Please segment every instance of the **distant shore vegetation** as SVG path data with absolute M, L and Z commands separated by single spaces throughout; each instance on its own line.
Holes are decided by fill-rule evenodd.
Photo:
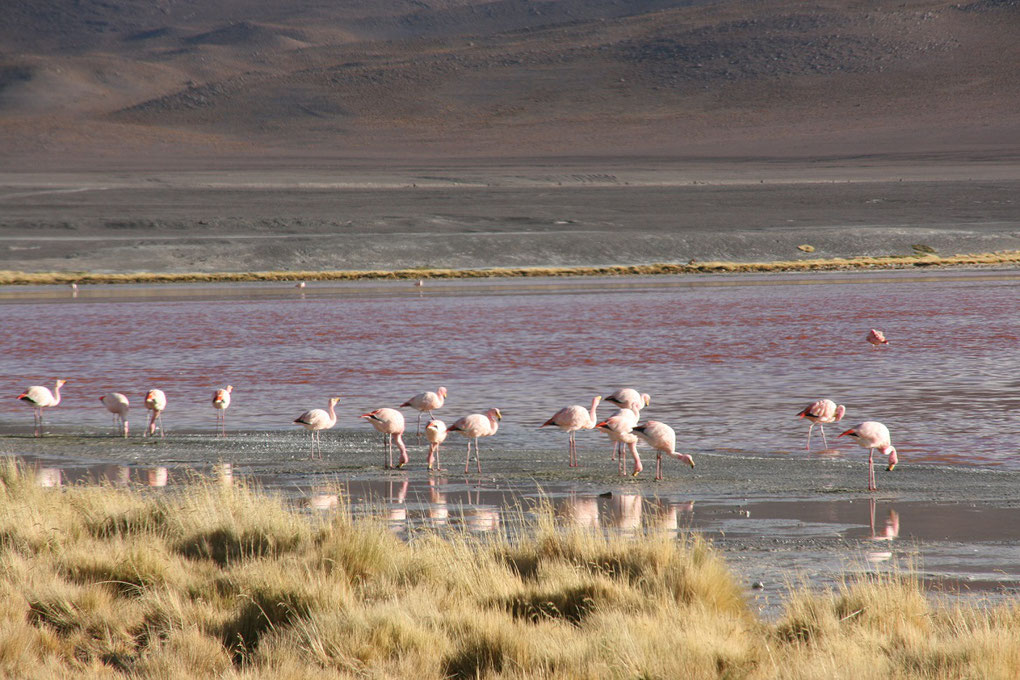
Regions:
M 700 536 L 648 528 L 631 535 L 558 525 L 550 509 L 522 510 L 523 528 L 479 534 L 453 527 L 420 529 L 401 539 L 380 519 L 354 518 L 342 499 L 333 511 L 313 511 L 246 484 L 222 485 L 203 479 L 165 491 L 100 486 L 42 487 L 27 468 L 9 460 L 0 466 L 0 677 L 25 678 L 436 678 L 745 678 L 749 679 L 1020 678 L 1020 605 L 954 601 L 931 595 L 911 573 L 860 576 L 822 593 L 796 586 L 776 620 L 762 620 L 718 552 Z
M 762 262 L 691 261 L 687 263 L 667 263 L 640 265 L 545 267 L 498 267 L 471 269 L 417 268 L 393 270 L 368 270 L 156 273 L 94 273 L 77 271 L 57 272 L 31 272 L 0 270 L 0 285 L 92 284 L 147 283 L 323 281 L 509 278 L 540 277 L 639 276 L 717 273 L 751 273 L 934 268 L 945 267 L 1020 266 L 1020 250 L 947 256 L 941 256 L 915 246 L 913 255 L 894 256 L 814 259 Z

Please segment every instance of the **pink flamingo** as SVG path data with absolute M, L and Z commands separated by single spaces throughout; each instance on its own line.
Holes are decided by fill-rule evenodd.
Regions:
M 474 441 L 475 455 L 477 471 L 481 472 L 478 448 L 478 441 L 479 437 L 493 436 L 498 430 L 498 422 L 503 418 L 498 408 L 490 408 L 483 414 L 471 414 L 457 420 L 448 428 L 448 432 L 457 432 L 468 438 L 467 456 L 465 463 L 465 473 L 468 473 L 472 440 Z
M 569 467 L 577 467 L 577 461 L 575 434 L 577 430 L 594 428 L 597 422 L 596 409 L 602 397 L 594 396 L 590 410 L 580 405 L 574 405 L 562 408 L 539 427 L 554 425 L 569 434 L 569 444 L 568 448 L 569 454 Z
M 312 409 L 305 412 L 292 422 L 301 425 L 311 432 L 312 448 L 312 456 L 317 452 L 321 460 L 321 430 L 329 429 L 335 426 L 337 418 L 334 408 L 341 398 L 337 396 L 329 399 L 327 410 L 319 409 Z
M 877 349 L 880 345 L 889 344 L 889 342 L 881 331 L 875 329 L 871 329 L 866 339 L 868 343 L 873 344 L 873 349 Z
M 446 439 L 448 435 L 447 427 L 444 421 L 436 419 L 432 419 L 427 424 L 425 430 L 426 437 L 429 442 L 427 465 L 428 469 L 432 471 L 433 460 L 435 460 L 436 470 L 441 470 L 439 455 L 439 450 L 440 446 Z
M 674 430 L 664 423 L 649 420 L 643 424 L 635 426 L 632 431 L 656 450 L 657 456 L 656 475 L 655 480 L 663 479 L 661 471 L 661 458 L 663 452 L 687 463 L 693 468 L 696 464 L 690 455 L 676 452 L 675 447 L 676 438 Z
M 165 435 L 160 414 L 165 410 L 167 403 L 165 394 L 162 390 L 156 389 L 151 389 L 145 394 L 144 401 L 146 409 L 152 412 L 146 431 L 146 436 L 150 435 L 154 435 L 157 421 L 158 422 L 162 439 Z
M 231 402 L 231 394 L 233 389 L 233 385 L 229 385 L 225 388 L 215 390 L 212 399 L 212 405 L 217 411 L 216 416 L 220 434 L 225 437 L 225 411 L 229 406 Z
M 99 398 L 104 405 L 114 416 L 114 427 L 123 432 L 124 438 L 128 437 L 129 423 L 127 418 L 129 407 L 129 400 L 124 394 L 116 392 L 112 392 Z M 117 427 L 117 420 L 120 419 L 120 427 Z
M 604 398 L 608 403 L 612 403 L 621 408 L 628 408 L 632 410 L 636 413 L 640 413 L 641 409 L 650 404 L 650 396 L 646 393 L 639 393 L 635 390 L 631 388 L 622 388 L 617 390 Z
M 427 391 L 422 393 L 417 394 L 401 404 L 399 408 L 411 407 L 419 411 L 417 420 L 416 435 L 420 438 L 421 427 L 420 422 L 423 413 L 428 413 L 430 420 L 433 416 L 432 411 L 440 408 L 444 405 L 447 394 L 447 388 L 440 386 L 436 392 Z
M 16 398 L 33 406 L 34 410 L 34 434 L 37 438 L 42 435 L 43 417 L 43 408 L 54 407 L 61 402 L 60 388 L 68 381 L 63 379 L 57 379 L 53 393 L 46 387 L 37 385 L 31 386 Z
M 618 412 L 609 418 L 595 425 L 595 427 L 609 436 L 610 440 L 614 442 L 614 457 L 619 459 L 618 467 L 620 475 L 626 475 L 626 462 L 624 456 L 624 447 L 629 448 L 631 455 L 635 462 L 634 476 L 641 472 L 643 468 L 637 452 L 637 436 L 632 433 L 633 427 L 637 425 L 639 417 L 632 409 L 619 409 Z
M 838 437 L 847 436 L 855 437 L 859 446 L 869 449 L 869 491 L 877 491 L 875 480 L 873 461 L 874 452 L 877 448 L 882 454 L 888 456 L 887 471 L 892 471 L 898 462 L 897 450 L 891 445 L 889 429 L 882 423 L 875 421 L 866 421 L 842 433 Z
M 405 430 L 405 421 L 403 415 L 397 410 L 390 408 L 381 408 L 359 416 L 368 420 L 376 430 L 384 435 L 386 444 L 387 456 L 387 462 L 386 469 L 393 468 L 392 461 L 392 451 L 393 443 L 397 444 L 401 454 L 396 468 L 400 468 L 410 461 L 401 436 Z
M 811 423 L 808 433 L 807 445 L 806 449 L 810 450 L 810 441 L 812 429 L 816 424 L 819 426 L 825 448 L 828 448 L 824 432 L 823 423 L 831 423 L 838 422 L 843 418 L 846 408 L 842 405 L 837 405 L 832 400 L 826 399 L 821 399 L 814 402 L 808 406 L 798 414 L 799 417 L 808 419 Z

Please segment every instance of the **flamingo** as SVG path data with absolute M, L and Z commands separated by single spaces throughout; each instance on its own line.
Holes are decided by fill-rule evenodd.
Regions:
M 577 467 L 577 462 L 575 434 L 577 430 L 594 428 L 597 422 L 596 409 L 602 397 L 594 396 L 590 410 L 580 405 L 574 405 L 562 408 L 539 427 L 554 425 L 569 434 L 569 467 Z
M 436 392 L 427 391 L 415 395 L 400 405 L 400 408 L 411 407 L 419 411 L 416 430 L 416 436 L 420 437 L 421 426 L 420 424 L 422 413 L 428 413 L 430 420 L 433 416 L 432 411 L 440 408 L 444 405 L 447 394 L 447 388 L 440 386 Z
M 873 345 L 873 349 L 877 349 L 881 345 L 890 343 L 885 337 L 882 331 L 871 329 L 866 339 L 867 342 Z
M 440 446 L 446 439 L 448 435 L 447 427 L 444 421 L 436 419 L 432 419 L 427 424 L 425 430 L 426 438 L 430 443 L 428 452 L 427 465 L 428 469 L 432 471 L 433 458 L 435 461 L 437 470 L 441 470 L 439 458 L 439 450 Z
M 162 390 L 156 389 L 151 389 L 145 394 L 144 401 L 146 409 L 152 412 L 148 426 L 145 435 L 154 435 L 157 421 L 158 421 L 161 434 L 161 438 L 165 437 L 165 433 L 162 425 L 161 414 L 166 407 L 167 403 L 165 394 Z
M 295 288 L 303 289 L 307 286 L 305 281 L 300 281 L 295 284 Z
M 129 400 L 124 394 L 117 392 L 112 392 L 99 398 L 104 405 L 114 416 L 114 426 L 117 427 L 117 420 L 120 420 L 121 426 L 117 429 L 122 431 L 125 438 L 128 437 L 129 423 L 127 418 L 129 407 Z
M 225 411 L 229 406 L 231 402 L 231 394 L 233 389 L 233 385 L 229 385 L 225 388 L 215 390 L 212 399 L 212 405 L 217 411 L 216 416 L 218 424 L 220 428 L 220 434 L 225 437 Z
M 675 444 L 676 438 L 674 430 L 666 424 L 656 421 L 649 420 L 642 424 L 635 426 L 632 431 L 656 450 L 657 455 L 656 476 L 657 481 L 663 479 L 661 471 L 661 457 L 663 452 L 687 463 L 693 468 L 696 464 L 690 455 L 675 452 Z M 635 477 L 640 468 L 634 472 Z
M 823 423 L 831 423 L 838 422 L 843 418 L 846 408 L 842 405 L 837 405 L 832 400 L 826 399 L 821 399 L 814 402 L 808 406 L 798 414 L 799 417 L 808 419 L 811 423 L 808 433 L 807 445 L 806 449 L 810 450 L 810 444 L 811 432 L 816 424 L 819 426 L 823 441 L 823 445 L 827 448 L 827 443 L 824 432 Z
M 301 425 L 311 432 L 312 447 L 313 457 L 317 450 L 321 460 L 321 444 L 320 431 L 334 427 L 337 421 L 337 417 L 333 407 L 341 400 L 339 396 L 329 398 L 328 410 L 318 409 L 312 409 L 305 412 L 292 422 Z
M 626 464 L 623 450 L 624 446 L 628 447 L 635 462 L 635 476 L 643 470 L 636 448 L 638 439 L 632 432 L 633 427 L 637 425 L 639 417 L 637 413 L 628 408 L 619 410 L 613 416 L 595 425 L 595 427 L 609 436 L 610 440 L 614 442 L 614 458 L 618 457 L 619 475 L 626 475 Z
M 359 416 L 368 420 L 376 430 L 384 435 L 386 444 L 387 456 L 387 469 L 392 468 L 392 447 L 395 442 L 400 450 L 400 457 L 396 467 L 400 468 L 407 463 L 409 459 L 406 448 L 402 440 L 402 435 L 405 429 L 405 423 L 403 415 L 397 410 L 390 408 L 381 408 Z
M 477 471 L 481 472 L 478 448 L 478 441 L 479 437 L 493 436 L 498 430 L 498 422 L 503 418 L 498 408 L 490 408 L 483 414 L 471 414 L 458 419 L 448 428 L 448 432 L 457 432 L 468 438 L 467 457 L 465 463 L 465 473 L 468 473 L 472 439 L 474 441 L 475 455 Z
M 612 403 L 621 408 L 629 408 L 639 414 L 642 409 L 650 404 L 650 396 L 646 393 L 639 393 L 635 390 L 631 388 L 622 388 L 617 390 L 604 398 L 608 403 Z
M 39 385 L 31 386 L 16 398 L 33 406 L 34 410 L 34 434 L 37 438 L 42 435 L 43 414 L 42 409 L 56 406 L 61 402 L 60 388 L 68 381 L 63 379 L 57 379 L 53 393 L 48 388 Z
M 891 444 L 889 429 L 882 423 L 875 421 L 866 421 L 842 433 L 838 437 L 847 436 L 855 437 L 859 446 L 869 449 L 869 482 L 868 491 L 877 491 L 874 472 L 873 457 L 876 449 L 884 455 L 888 456 L 887 471 L 892 471 L 898 462 L 897 450 Z

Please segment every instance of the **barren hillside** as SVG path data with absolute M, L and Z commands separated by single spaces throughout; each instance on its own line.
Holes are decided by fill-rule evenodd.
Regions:
M 1020 149 L 1020 6 L 1016 0 L 870 2 L 709 0 L 496 0 L 358 0 L 343 2 L 320 0 L 8 0 L 0 5 L 0 145 L 6 168 L 108 160 L 265 155 L 411 156 L 634 155 L 742 156 L 954 153 L 975 156 L 1014 156 Z

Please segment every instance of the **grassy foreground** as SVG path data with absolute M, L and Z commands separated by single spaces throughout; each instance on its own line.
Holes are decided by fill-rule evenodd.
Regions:
M 28 272 L 0 270 L 0 285 L 155 283 L 313 281 L 389 280 L 498 278 L 662 275 L 713 273 L 832 271 L 864 269 L 891 269 L 933 267 L 990 266 L 1020 266 L 1020 251 L 1014 251 L 944 256 L 917 251 L 914 255 L 902 256 L 813 259 L 767 262 L 741 262 L 693 261 L 687 264 L 672 263 L 591 267 L 528 267 L 510 268 L 369 270 L 182 273 L 145 273 L 102 274 L 83 272 Z
M 290 508 L 278 498 L 245 487 L 224 489 L 204 482 L 171 494 L 97 487 L 43 488 L 13 462 L 0 467 L 0 677 L 35 678 L 433 678 L 1020 678 L 1020 606 L 972 607 L 930 603 L 915 580 L 887 577 L 848 584 L 837 592 L 794 594 L 783 617 L 774 623 L 757 620 L 743 599 L 742 591 L 711 546 L 697 537 L 652 532 L 630 538 L 555 526 L 550 515 L 542 513 L 535 529 L 517 537 L 421 534 L 406 543 L 373 521 L 353 521 L 344 510 L 314 517 Z

